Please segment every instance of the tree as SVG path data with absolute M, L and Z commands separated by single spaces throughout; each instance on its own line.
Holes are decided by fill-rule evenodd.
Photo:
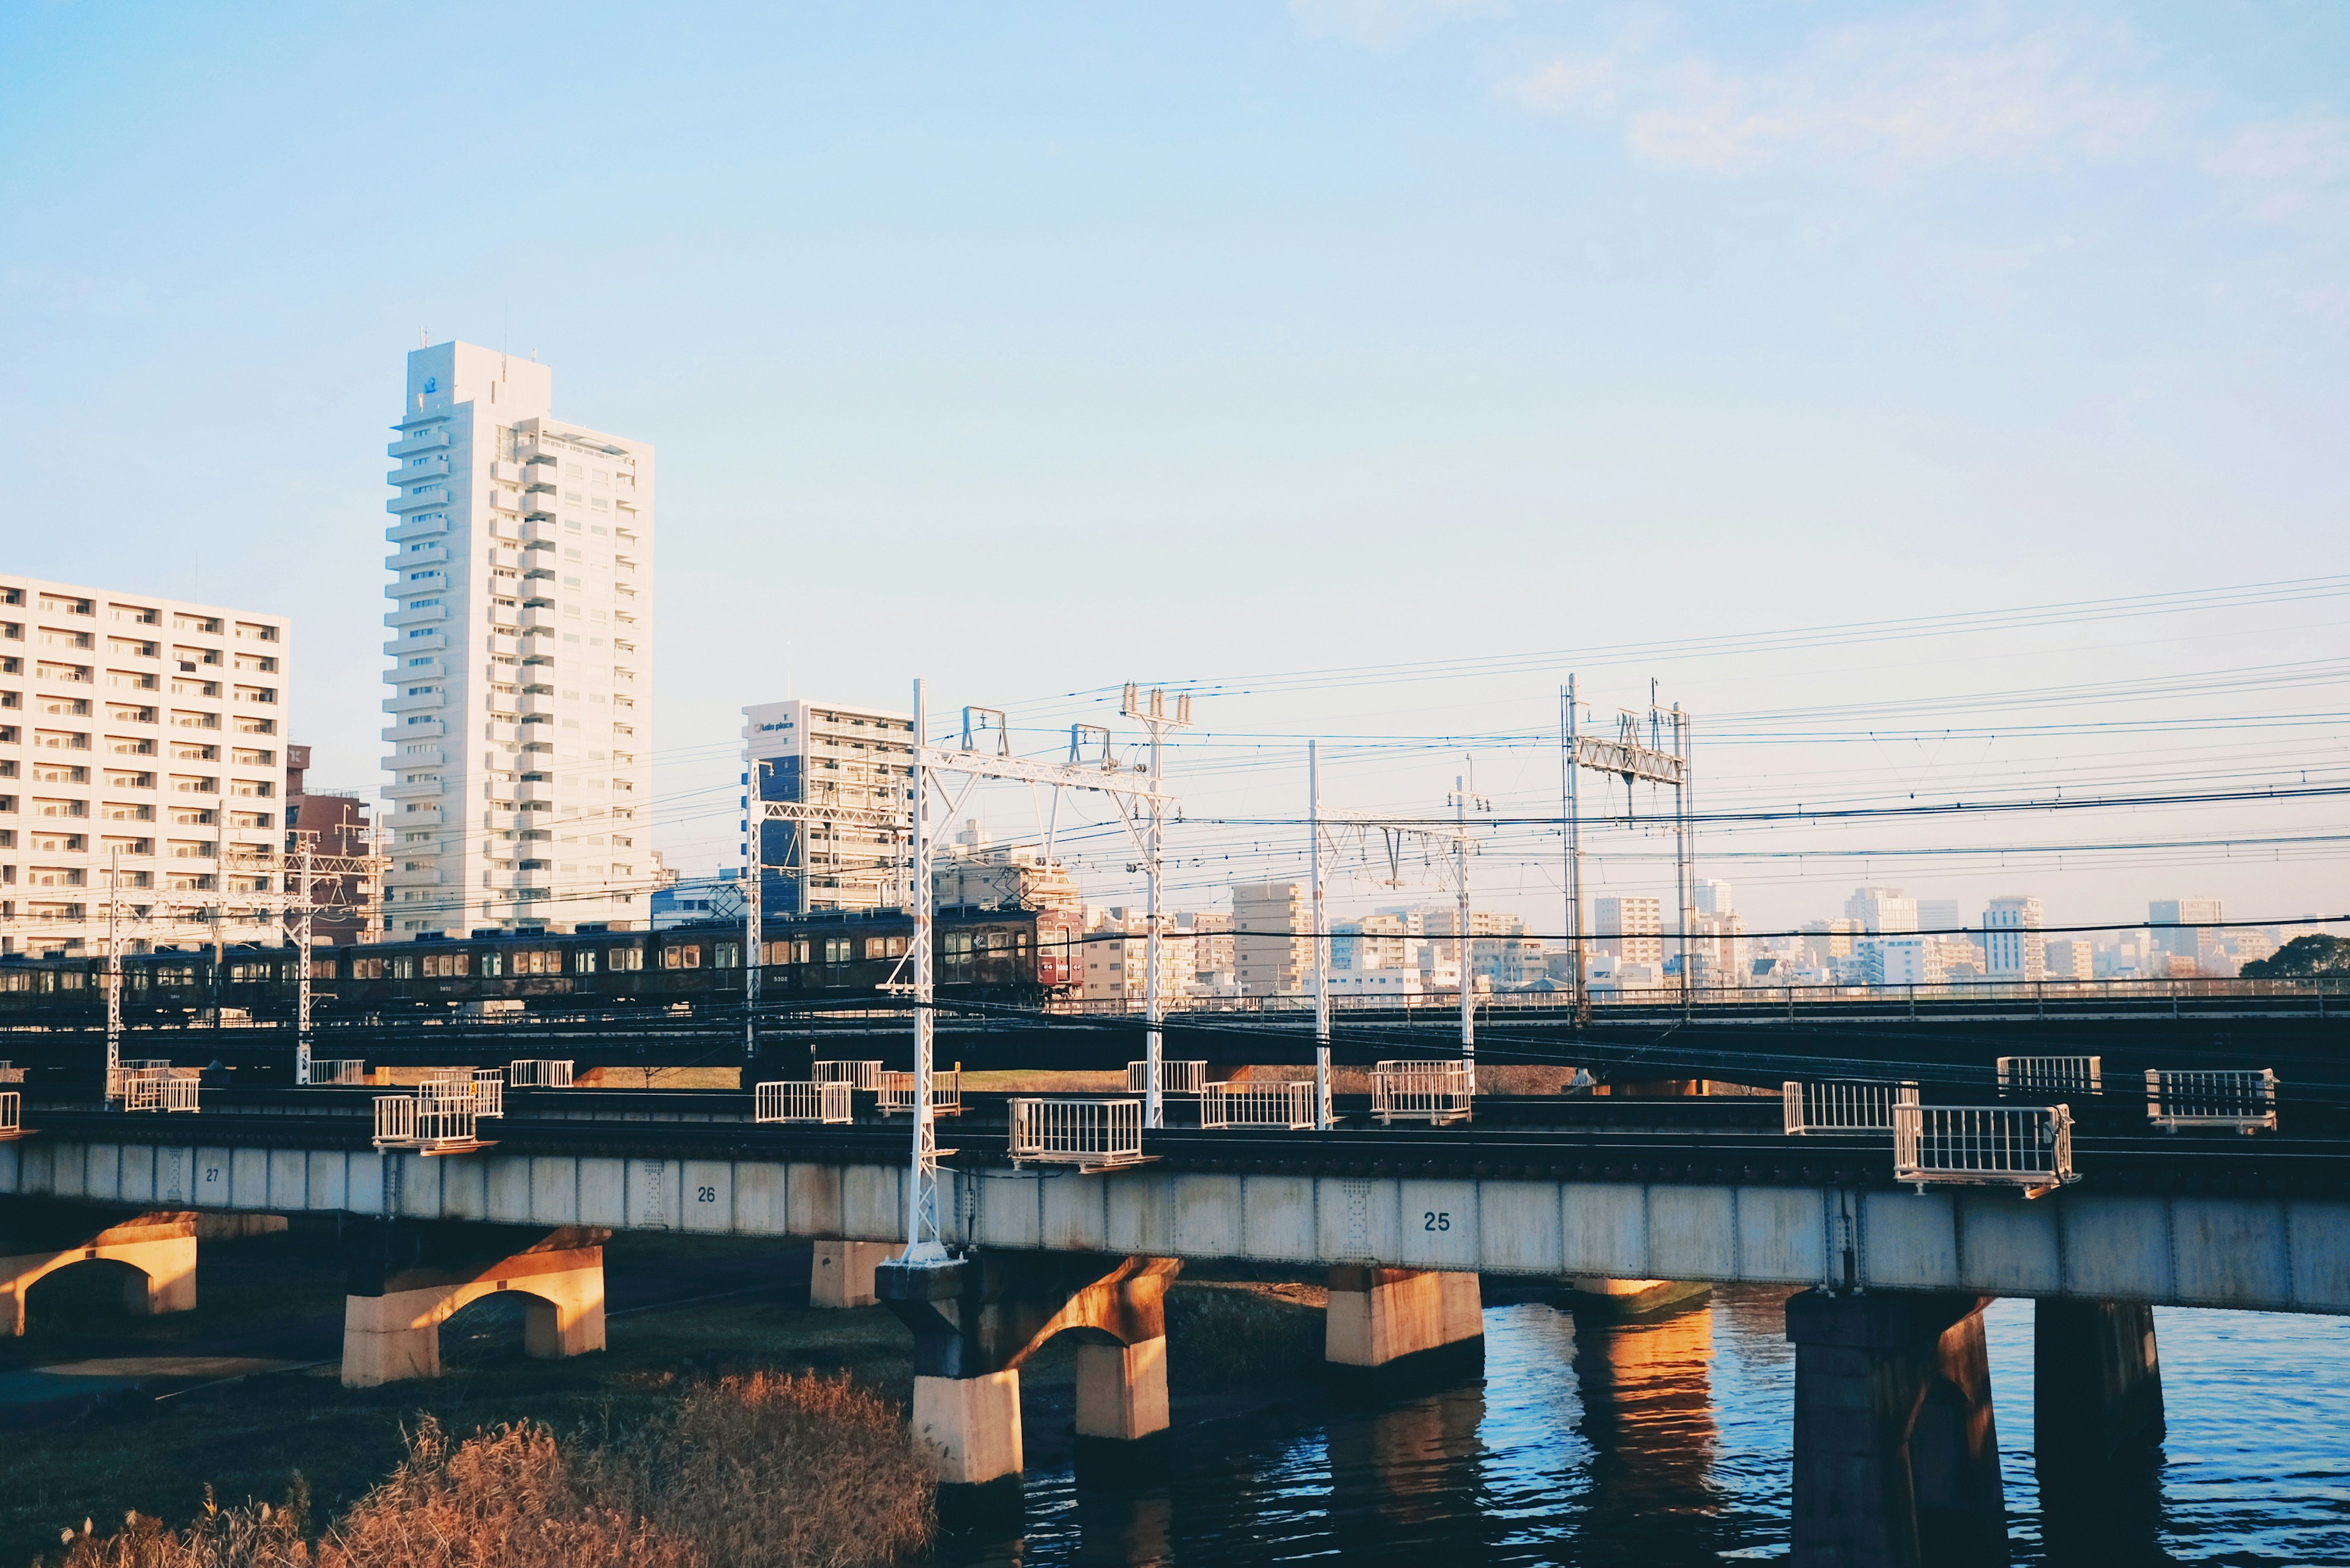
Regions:
M 2324 934 L 2307 934 L 2293 939 L 2269 958 L 2246 963 L 2241 971 L 2242 977 L 2259 979 L 2303 977 L 2336 974 L 2350 975 L 2350 940 Z

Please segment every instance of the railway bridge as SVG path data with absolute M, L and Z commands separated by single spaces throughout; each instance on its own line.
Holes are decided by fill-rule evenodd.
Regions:
M 200 1116 L 140 1115 L 58 1102 L 27 1107 L 28 1136 L 0 1146 L 0 1229 L 82 1213 L 91 1252 L 129 1224 L 145 1240 L 203 1211 L 336 1214 L 351 1267 L 343 1376 L 364 1384 L 436 1371 L 438 1323 L 478 1294 L 515 1291 L 530 1303 L 529 1349 L 551 1356 L 601 1347 L 601 1240 L 626 1229 L 807 1240 L 820 1246 L 819 1286 L 844 1303 L 879 1294 L 915 1333 L 916 1418 L 951 1496 L 988 1497 L 1019 1486 L 1019 1365 L 1055 1334 L 1078 1335 L 1081 1463 L 1145 1466 L 1167 1419 L 1163 1290 L 1185 1262 L 1242 1263 L 1328 1280 L 1328 1357 L 1357 1375 L 1478 1354 L 1480 1278 L 1575 1282 L 1594 1293 L 1734 1282 L 1787 1287 L 1796 1374 L 1796 1542 L 1801 1561 L 1911 1562 L 1919 1540 L 1972 1543 L 1951 1561 L 2003 1561 L 2004 1541 L 1980 1308 L 2004 1294 L 2039 1302 L 2043 1483 L 2095 1487 L 2105 1467 L 2160 1439 L 2160 1388 L 2150 1309 L 2157 1304 L 2350 1314 L 2350 1143 L 2322 1137 L 2152 1137 L 2124 1120 L 2087 1118 L 2073 1148 L 2079 1181 L 2034 1198 L 2000 1188 L 1911 1189 L 1897 1182 L 1886 1137 L 1786 1137 L 1771 1101 L 1480 1101 L 1474 1126 L 1414 1128 L 1367 1126 L 1357 1106 L 1329 1132 L 1177 1127 L 1143 1134 L 1139 1161 L 1095 1171 L 1013 1162 L 1002 1106 L 976 1099 L 947 1135 L 941 1212 L 951 1267 L 904 1270 L 887 1261 L 904 1243 L 908 1142 L 903 1125 L 762 1126 L 743 1093 L 516 1092 L 488 1145 L 447 1155 L 375 1147 L 368 1093 L 323 1089 L 210 1094 Z M 57 1246 L 0 1265 L 55 1267 Z

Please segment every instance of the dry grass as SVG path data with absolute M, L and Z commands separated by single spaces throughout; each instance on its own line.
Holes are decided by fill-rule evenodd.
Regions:
M 307 1496 L 299 1483 L 286 1504 L 213 1508 L 183 1531 L 133 1512 L 120 1532 L 101 1537 L 86 1526 L 63 1542 L 55 1568 L 855 1568 L 891 1563 L 928 1546 L 934 1525 L 928 1474 L 895 1407 L 842 1378 L 758 1373 L 691 1387 L 667 1417 L 604 1443 L 560 1443 L 544 1425 L 513 1422 L 454 1443 L 429 1416 L 410 1435 L 407 1455 L 393 1472 L 315 1541 L 307 1536 Z
M 1315 1286 L 1253 1282 L 1201 1282 L 1180 1281 L 1166 1297 L 1170 1379 L 1187 1388 L 1265 1386 L 1319 1372 L 1325 1355 L 1326 1292 Z

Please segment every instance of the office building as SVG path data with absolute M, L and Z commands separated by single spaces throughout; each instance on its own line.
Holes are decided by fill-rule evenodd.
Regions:
M 1916 932 L 1919 928 L 1918 903 L 1896 888 L 1865 887 L 1856 888 L 1846 903 L 1845 913 L 1847 918 L 1860 922 L 1862 930 L 1871 934 Z
M 1917 901 L 1918 929 L 1931 933 L 1950 933 L 1961 930 L 1965 926 L 1960 900 L 1953 898 L 1921 899 Z
M 1864 941 L 1862 951 L 1865 961 L 1864 978 L 1867 983 L 1892 986 L 1939 985 L 1947 980 L 1940 939 L 1911 934 L 1882 937 Z
M 1608 967 L 1634 964 L 1645 965 L 1661 971 L 1664 955 L 1661 936 L 1661 903 L 1658 898 L 1610 895 L 1594 899 L 1594 951 L 1596 958 L 1613 961 Z
M 1990 900 L 1984 915 L 1984 945 L 1987 974 L 1992 979 L 2005 981 L 2037 981 L 2046 978 L 2044 938 L 2039 930 L 2043 921 L 2039 899 L 2027 896 L 1997 897 Z
M 2148 920 L 2155 929 L 2151 933 L 2155 951 L 2186 961 L 2161 966 L 2158 972 L 2190 975 L 2206 971 L 2232 971 L 2218 928 L 2223 918 L 2221 900 L 2215 898 L 2178 898 L 2151 901 Z
M 1310 989 L 1313 971 L 1313 922 L 1307 889 L 1301 884 L 1285 881 L 1234 885 L 1231 890 L 1236 981 L 1243 994 L 1258 996 L 1295 994 Z
M 2089 981 L 2095 977 L 2095 954 L 2091 942 L 2085 939 L 2054 939 L 2045 942 L 2046 978 L 2058 981 Z
M 462 342 L 411 351 L 390 470 L 390 628 L 383 828 L 390 856 L 385 920 L 391 938 L 483 929 L 643 929 L 649 919 L 650 795 L 649 711 L 652 619 L 655 462 L 651 446 L 555 418 L 550 367 Z
M 1700 915 L 1728 916 L 1733 912 L 1732 888 L 1727 881 L 1714 878 L 1696 878 L 1692 885 L 1692 906 Z
M 743 708 L 747 793 L 752 798 L 889 813 L 889 824 L 765 822 L 761 832 L 762 909 L 770 915 L 804 915 L 814 911 L 899 907 L 903 902 L 913 826 L 912 719 L 909 712 L 794 699 Z
M 109 906 L 114 905 L 124 950 L 282 940 L 286 751 L 282 732 L 289 681 L 289 622 L 280 616 L 0 575 L 0 952 L 98 956 L 103 952 Z

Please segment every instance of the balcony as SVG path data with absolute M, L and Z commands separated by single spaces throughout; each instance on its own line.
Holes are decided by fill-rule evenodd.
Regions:
M 446 692 L 437 691 L 411 695 L 402 692 L 385 699 L 381 705 L 384 711 L 393 713 L 405 713 L 429 709 L 441 709 L 446 706 Z
M 451 493 L 445 485 L 436 483 L 410 487 L 401 494 L 385 503 L 387 512 L 400 514 L 448 506 L 451 502 Z
M 445 733 L 446 725 L 437 717 L 421 723 L 387 726 L 380 732 L 380 739 L 388 744 L 430 738 L 439 738 Z
M 494 482 L 508 485 L 518 486 L 524 483 L 524 466 L 516 462 L 500 461 L 492 462 L 489 468 L 490 477 Z
M 493 742 L 517 743 L 522 738 L 520 726 L 515 723 L 498 722 L 494 720 L 488 727 L 487 739 Z
M 518 548 L 502 545 L 491 552 L 490 565 L 494 567 L 519 572 L 524 565 Z
M 390 444 L 386 449 L 387 456 L 397 459 L 409 457 L 419 452 L 442 451 L 450 445 L 451 436 L 446 428 L 433 428 L 406 435 Z
M 449 558 L 448 549 L 444 544 L 432 544 L 420 548 L 412 548 L 386 556 L 384 566 L 387 571 L 402 572 L 444 562 Z
M 494 807 L 484 815 L 484 829 L 493 832 L 518 832 L 531 825 L 525 814 L 498 810 Z
M 388 817 L 385 826 L 393 829 L 411 828 L 440 826 L 443 820 L 443 809 L 437 805 L 423 805 L 411 804 L 404 806 L 401 811 Z
M 428 631 L 425 635 L 387 641 L 383 646 L 382 652 L 386 657 L 398 658 L 422 652 L 439 650 L 447 648 L 446 634 L 437 631 Z
M 516 802 L 551 804 L 555 801 L 556 786 L 551 782 L 540 781 L 521 781 L 512 786 Z
M 441 747 L 433 746 L 420 752 L 405 752 L 384 757 L 380 764 L 382 771 L 390 773 L 404 768 L 443 765 L 445 759 Z
M 399 668 L 387 675 L 388 680 L 400 682 L 443 678 L 446 673 L 445 665 L 438 659 L 430 659 L 421 664 L 411 663 L 404 659 Z M 422 657 L 411 654 L 411 658 Z
M 550 441 L 525 437 L 518 442 L 516 455 L 525 464 L 535 463 L 556 464 L 567 452 L 568 448 Z
M 489 640 L 489 652 L 517 657 L 523 650 L 521 640 L 518 636 L 494 632 Z
M 421 781 L 414 783 L 397 783 L 387 785 L 383 791 L 385 797 L 397 800 L 421 799 L 436 799 L 443 794 L 444 784 L 440 781 Z
M 432 605 L 418 607 L 394 609 L 383 618 L 383 625 L 392 628 L 406 628 L 448 619 L 448 607 L 444 605 Z
M 525 715 L 536 715 L 552 716 L 556 711 L 556 700 L 551 694 L 525 692 L 515 700 L 515 711 Z
M 450 465 L 446 456 L 428 456 L 420 463 L 400 466 L 389 472 L 385 483 L 404 489 L 416 483 L 430 481 L 445 482 L 450 474 Z
M 556 514 L 556 500 L 554 491 L 527 493 L 522 496 L 519 509 L 526 519 L 550 518 Z
M 556 616 L 553 608 L 543 606 L 523 607 L 520 613 L 518 624 L 526 629 L 554 630 L 556 623 Z
M 413 869 L 393 869 L 385 873 L 385 885 L 390 888 L 408 888 L 438 886 L 442 883 L 443 874 L 438 867 Z
M 561 530 L 550 517 L 524 523 L 519 530 L 519 538 L 526 544 L 553 544 Z
M 445 535 L 448 531 L 448 524 L 445 518 L 437 517 L 432 519 L 405 521 L 388 526 L 384 535 L 387 540 L 395 543 L 404 543 L 411 540 Z
M 552 888 L 554 873 L 545 869 L 520 870 L 494 867 L 488 874 L 489 886 L 494 892 L 546 888 Z

